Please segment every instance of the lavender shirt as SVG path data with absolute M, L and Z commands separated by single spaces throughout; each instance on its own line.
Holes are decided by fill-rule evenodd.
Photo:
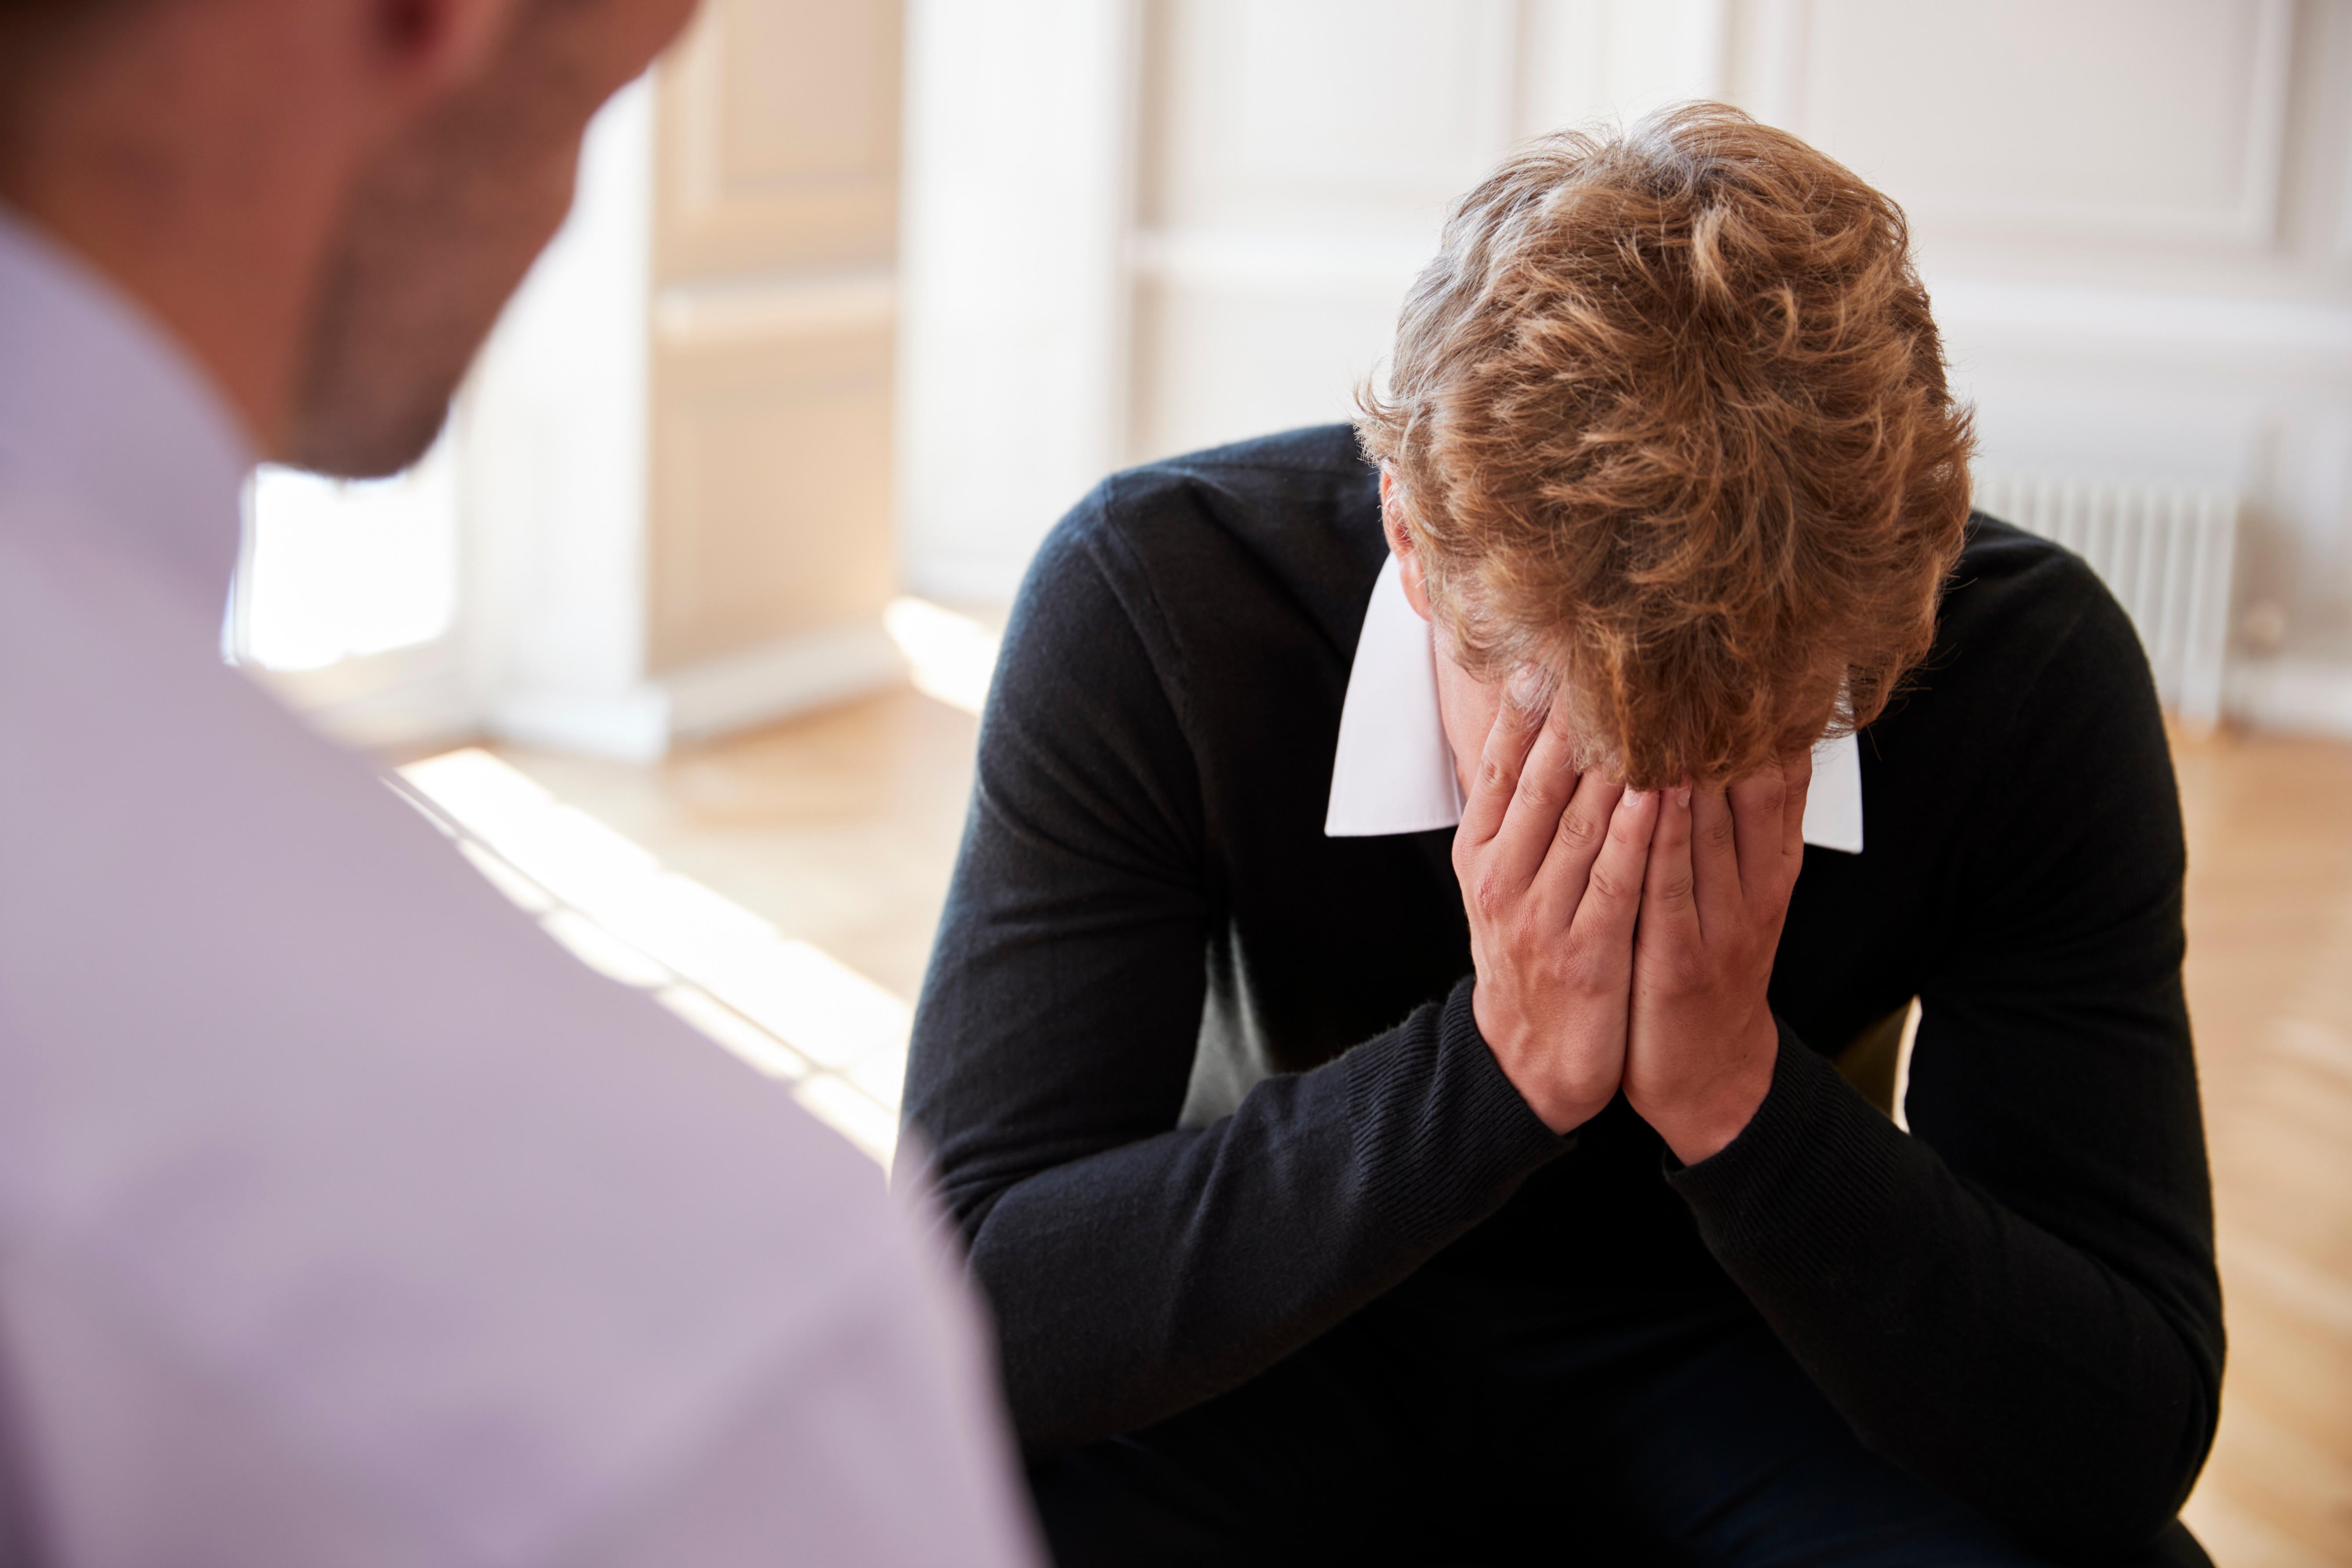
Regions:
M 872 1165 L 782 1095 L 644 998 L 583 970 L 487 885 L 358 758 L 320 739 L 218 658 L 219 626 L 249 453 L 212 387 L 154 323 L 24 226 L 0 212 L 0 1556 L 54 1564 L 1012 1564 L 1034 1561 L 972 1312 L 915 1214 L 887 1196 Z

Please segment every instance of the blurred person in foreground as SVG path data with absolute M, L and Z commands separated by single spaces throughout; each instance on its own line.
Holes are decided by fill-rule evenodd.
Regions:
M 2080 560 L 1969 508 L 1970 438 L 1894 204 L 1801 142 L 1720 106 L 1691 105 L 1631 130 L 1535 142 L 1460 203 L 1403 310 L 1387 393 L 1368 393 L 1359 426 L 1306 430 L 1153 464 L 1104 482 L 1045 544 L 1015 609 L 984 721 L 973 813 L 918 1018 L 906 1099 L 997 1313 L 1009 1395 L 1050 1542 L 1062 1563 L 2200 1563 L 2176 1515 L 2211 1440 L 2224 1350 L 2199 1100 L 2181 982 L 2183 842 L 2165 733 L 2133 627 Z M 1903 1128 L 1839 1070 L 1891 1091 L 1895 1036 L 1921 1000 Z
M 418 455 L 494 313 L 565 213 L 584 122 L 679 26 L 677 0 L 0 0 L 0 1562 L 48 1564 L 1013 1564 L 1030 1560 L 1028 1531 L 975 1322 L 958 1285 L 863 1157 L 654 1004 L 582 968 L 488 885 L 360 759 L 320 740 L 220 659 L 221 607 L 238 546 L 238 488 L 257 453 L 351 473 L 386 472 Z

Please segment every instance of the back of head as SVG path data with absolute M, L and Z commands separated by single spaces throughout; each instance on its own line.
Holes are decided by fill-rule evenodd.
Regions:
M 1359 426 L 1367 451 L 1397 478 L 1392 502 L 1461 662 L 1490 677 L 1531 661 L 1551 673 L 1593 751 L 1637 786 L 1725 780 L 1804 748 L 1829 730 L 1868 723 L 1931 645 L 1937 595 L 1957 557 L 1968 509 L 1970 417 L 1948 392 L 1939 342 L 1895 204 L 1801 141 L 1720 104 L 1666 110 L 1623 132 L 1569 132 L 1531 142 L 1459 203 L 1403 310 L 1387 395 L 1366 391 Z

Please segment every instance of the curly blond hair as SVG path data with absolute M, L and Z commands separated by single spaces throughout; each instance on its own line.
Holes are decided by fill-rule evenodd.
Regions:
M 1969 506 L 1971 416 L 1948 393 L 1941 348 L 1897 205 L 1799 139 L 1717 103 L 1664 110 L 1628 131 L 1570 131 L 1531 142 L 1458 204 L 1402 313 L 1388 393 L 1360 393 L 1362 447 L 1395 477 L 1391 520 L 1411 542 L 1458 659 L 1488 678 L 1531 662 L 1550 675 L 1592 747 L 1637 787 L 1729 779 L 1873 719 L 1931 646 L 1938 592 L 1957 560 Z

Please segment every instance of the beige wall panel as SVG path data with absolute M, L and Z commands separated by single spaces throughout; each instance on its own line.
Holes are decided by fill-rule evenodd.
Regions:
M 1147 460 L 1290 427 L 1351 418 L 1356 387 L 1377 370 L 1393 330 L 1398 297 L 1374 289 L 1289 290 L 1194 286 L 1172 282 L 1148 283 L 1139 289 L 1134 323 L 1138 363 L 1150 368 L 1134 388 L 1132 447 L 1138 460 Z
M 2005 230 L 2024 237 L 2165 238 L 2265 246 L 2273 234 L 2285 125 L 2294 8 L 2291 0 L 1811 0 L 1802 22 L 1803 44 L 1790 55 L 1792 126 L 1905 201 L 1925 223 Z M 2114 68 L 2126 47 L 2131 68 Z
M 1129 258 L 1133 288 L 1127 458 L 1139 460 L 1278 428 L 1348 416 L 1355 385 L 1380 366 L 1404 289 L 1434 249 L 1444 206 L 1490 169 L 1515 135 L 1520 47 L 1517 0 L 1149 0 L 1145 13 L 1139 205 Z
M 650 531 L 647 554 L 650 666 L 657 674 L 760 649 L 877 616 L 896 587 L 890 513 L 893 270 L 898 234 L 900 0 L 708 0 L 692 30 L 661 67 L 656 159 Z
M 795 340 L 663 349 L 657 352 L 654 531 L 649 571 L 652 603 L 651 666 L 658 673 L 876 615 L 896 587 L 889 522 L 890 343 L 887 330 Z
M 1511 136 L 1515 7 L 1507 0 L 1158 0 L 1147 16 L 1143 226 L 1316 226 L 1353 221 L 1390 230 L 1400 223 L 1432 234 L 1441 207 L 1497 158 Z
M 708 0 L 691 32 L 663 63 L 656 258 L 656 282 L 801 268 L 888 264 L 894 255 L 898 189 L 901 6 L 894 0 Z

